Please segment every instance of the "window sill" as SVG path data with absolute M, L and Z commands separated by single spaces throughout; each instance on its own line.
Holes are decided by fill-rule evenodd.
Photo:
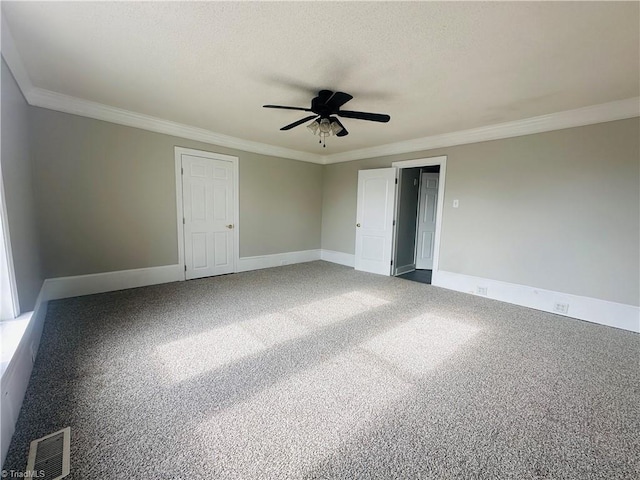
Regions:
M 15 354 L 28 327 L 34 312 L 27 312 L 12 320 L 4 320 L 0 322 L 0 336 L 1 340 L 0 349 L 0 378 L 3 377 L 12 359 Z

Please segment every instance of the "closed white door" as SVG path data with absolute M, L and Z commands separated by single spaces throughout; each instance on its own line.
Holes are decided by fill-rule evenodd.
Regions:
M 184 246 L 186 273 L 186 279 L 191 279 L 230 273 L 234 272 L 234 190 L 234 171 L 232 162 L 182 154 L 183 211 L 184 215 Z
M 420 193 L 418 227 L 416 254 L 416 269 L 433 269 L 433 264 L 436 224 L 438 191 L 439 183 L 439 173 L 422 173 Z
M 362 170 L 358 172 L 357 213 L 356 222 L 355 269 L 363 271 L 385 275 L 391 275 L 391 267 L 393 232 L 396 189 L 397 168 L 382 168 L 384 169 Z

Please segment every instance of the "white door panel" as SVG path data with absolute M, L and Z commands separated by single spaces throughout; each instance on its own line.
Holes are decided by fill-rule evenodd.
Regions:
M 434 246 L 437 214 L 437 204 L 439 181 L 439 173 L 423 173 L 421 177 L 421 183 L 419 209 L 418 236 L 416 263 L 416 269 L 433 269 Z
M 184 215 L 184 234 L 186 278 L 190 279 L 223 274 L 233 272 L 234 246 L 234 223 L 235 213 L 233 207 L 234 191 L 233 162 L 182 154 L 183 205 Z
M 384 169 L 362 170 L 358 172 L 357 216 L 356 231 L 355 262 L 355 269 L 385 275 L 390 275 L 391 267 L 393 232 L 393 215 L 395 207 L 396 177 L 397 170 L 393 168 L 382 168 Z

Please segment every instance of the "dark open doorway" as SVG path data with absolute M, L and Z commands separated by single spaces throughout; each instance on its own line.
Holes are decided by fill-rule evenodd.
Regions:
M 437 193 L 438 189 L 440 165 L 401 169 L 399 202 L 397 215 L 398 221 L 396 238 L 395 265 L 395 275 L 404 279 L 431 285 L 435 236 Z

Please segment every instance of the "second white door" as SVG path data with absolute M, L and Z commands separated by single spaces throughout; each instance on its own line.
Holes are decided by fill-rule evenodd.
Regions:
M 230 273 L 234 272 L 234 228 L 234 188 L 235 184 L 233 162 L 182 154 L 183 205 L 184 221 L 184 246 L 186 273 L 186 279 L 198 278 Z
M 358 171 L 357 209 L 356 222 L 355 269 L 390 276 L 391 266 L 395 201 L 397 168 L 383 168 L 382 169 L 362 170 Z
M 416 254 L 416 269 L 433 269 L 433 264 L 437 210 L 437 206 L 439 177 L 439 173 L 422 173 L 421 182 L 419 208 L 418 228 Z

